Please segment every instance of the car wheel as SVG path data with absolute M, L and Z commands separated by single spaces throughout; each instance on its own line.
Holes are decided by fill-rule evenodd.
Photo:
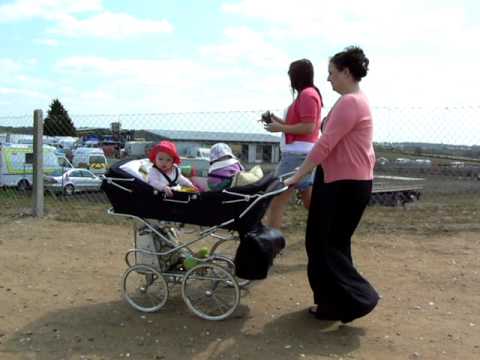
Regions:
M 67 184 L 64 188 L 64 194 L 67 195 L 72 195 L 74 192 L 74 186 L 70 184 Z
M 28 181 L 24 179 L 20 181 L 19 182 L 17 185 L 17 190 L 23 192 L 27 191 L 30 187 L 30 185 Z

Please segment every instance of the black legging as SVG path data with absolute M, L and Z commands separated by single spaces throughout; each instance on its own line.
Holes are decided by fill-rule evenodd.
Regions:
M 318 167 L 315 176 L 306 230 L 306 248 L 308 259 L 308 279 L 314 295 L 314 303 L 318 305 L 319 310 L 343 321 L 347 322 L 367 314 L 376 306 L 379 298 L 377 292 L 356 270 L 352 260 L 351 251 L 351 237 L 355 230 L 369 201 L 372 187 L 372 181 L 346 180 L 324 183 L 322 168 Z

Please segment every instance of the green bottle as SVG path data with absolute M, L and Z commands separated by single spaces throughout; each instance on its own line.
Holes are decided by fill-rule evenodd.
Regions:
M 188 270 L 201 263 L 202 262 L 196 259 L 203 259 L 208 258 L 209 254 L 209 249 L 206 247 L 202 247 L 192 256 L 188 256 L 184 259 L 183 264 L 183 265 L 187 271 Z

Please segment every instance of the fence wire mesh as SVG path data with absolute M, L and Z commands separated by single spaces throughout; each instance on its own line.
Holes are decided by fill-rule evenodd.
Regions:
M 116 222 L 105 214 L 110 202 L 100 189 L 100 178 L 111 165 L 125 158 L 144 158 L 153 144 L 163 139 L 169 139 L 175 142 L 186 167 L 194 168 L 200 176 L 205 176 L 208 168 L 208 149 L 216 142 L 227 142 L 247 169 L 259 164 L 265 172 L 273 171 L 281 156 L 279 135 L 267 133 L 259 121 L 262 111 L 228 112 L 126 114 L 65 116 L 61 113 L 45 119 L 44 138 L 44 169 L 49 180 L 45 184 L 45 205 L 47 216 L 68 221 Z M 458 225 L 467 224 L 474 229 L 480 221 L 480 139 L 479 107 L 435 108 L 407 108 L 379 107 L 374 109 L 376 165 L 372 203 L 378 211 L 408 211 L 439 216 L 447 214 L 451 217 L 442 219 Z M 0 215 L 10 216 L 31 213 L 32 204 L 31 185 L 31 171 L 32 167 L 31 146 L 33 141 L 32 116 L 0 116 Z M 280 115 L 283 111 L 277 110 L 273 112 Z M 66 171 L 69 180 L 65 182 Z

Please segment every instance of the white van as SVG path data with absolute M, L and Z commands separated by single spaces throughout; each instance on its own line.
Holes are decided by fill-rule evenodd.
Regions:
M 20 190 L 25 190 L 31 187 L 33 174 L 33 149 L 31 145 L 21 144 L 0 144 L 0 186 L 15 187 Z M 47 175 L 52 173 L 61 169 L 55 151 L 55 147 L 47 145 L 43 145 L 43 161 L 44 173 Z
M 104 174 L 107 169 L 107 159 L 102 148 L 81 147 L 74 150 L 72 165 L 77 168 L 85 168 L 90 170 L 95 174 Z

